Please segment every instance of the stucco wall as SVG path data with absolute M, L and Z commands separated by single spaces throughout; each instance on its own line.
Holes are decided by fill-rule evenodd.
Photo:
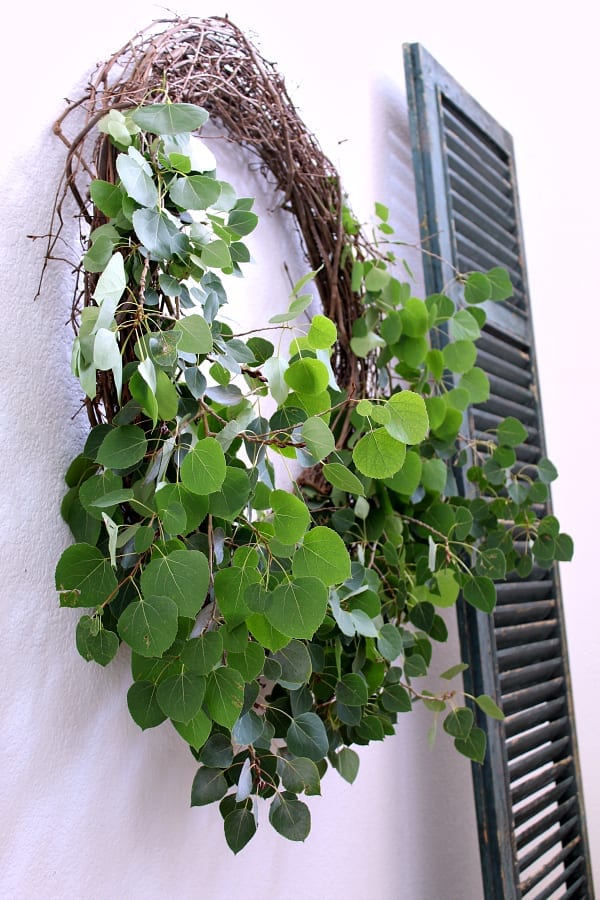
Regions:
M 128 660 L 124 651 L 106 671 L 83 662 L 73 646 L 74 613 L 59 609 L 53 587 L 53 565 L 70 538 L 58 515 L 64 469 L 83 441 L 86 422 L 77 413 L 79 395 L 69 373 L 69 272 L 58 264 L 50 269 L 41 298 L 34 302 L 44 245 L 26 236 L 46 232 L 64 150 L 51 133 L 52 122 L 92 66 L 165 10 L 140 0 L 125 5 L 106 0 L 97 11 L 65 0 L 35 13 L 17 9 L 0 19 L 5 27 L 3 113 L 0 296 L 5 309 L 0 340 L 0 505 L 2 670 L 0 800 L 0 898 L 49 898 L 225 900 L 234 896 L 321 900 L 335 893 L 356 900 L 372 894 L 384 900 L 478 900 L 482 895 L 468 764 L 440 741 L 431 754 L 426 747 L 427 716 L 411 715 L 395 738 L 363 751 L 360 778 L 351 788 L 331 773 L 313 807 L 313 831 L 306 844 L 292 845 L 273 835 L 267 823 L 237 859 L 226 849 L 217 810 L 188 808 L 194 761 L 167 726 L 142 734 L 127 714 Z M 276 63 L 305 119 L 340 170 L 357 213 L 367 217 L 375 199 L 388 201 L 403 239 L 414 243 L 418 233 L 407 138 L 401 52 L 402 40 L 421 40 L 515 135 L 550 452 L 561 472 L 554 505 L 578 543 L 576 561 L 562 572 L 585 789 L 593 848 L 600 852 L 600 787 L 593 768 L 600 741 L 591 712 L 600 682 L 593 632 L 599 618 L 594 573 L 593 508 L 598 501 L 597 487 L 587 488 L 580 452 L 582 424 L 596 404 L 595 279 L 579 276 L 576 264 L 593 239 L 585 217 L 598 176 L 580 171 L 592 160 L 585 141 L 572 145 L 581 93 L 575 98 L 557 77 L 556 63 L 585 62 L 558 39 L 570 27 L 584 42 L 588 31 L 575 15 L 568 26 L 545 5 L 545 44 L 538 44 L 538 19 L 522 12 L 516 28 L 480 19 L 481 4 L 432 2 L 422 11 L 376 0 L 359 14 L 343 4 L 306 1 L 294 12 L 281 3 L 211 5 L 184 0 L 177 11 L 198 16 L 229 13 Z M 255 261 L 244 283 L 236 285 L 234 309 L 242 316 L 287 299 L 283 260 L 300 276 L 304 271 L 292 238 L 282 227 L 268 195 L 258 199 L 266 215 L 252 246 Z M 262 183 L 229 158 L 222 172 L 252 193 L 263 191 Z M 457 660 L 455 640 L 443 652 L 439 667 Z M 596 420 L 585 446 L 595 447 Z

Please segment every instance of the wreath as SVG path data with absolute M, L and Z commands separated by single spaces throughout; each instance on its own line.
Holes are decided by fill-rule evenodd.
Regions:
M 489 614 L 496 603 L 495 581 L 570 557 L 573 545 L 554 517 L 535 515 L 557 473 L 549 459 L 520 469 L 514 449 L 528 434 L 520 422 L 510 417 L 484 440 L 468 441 L 461 434 L 465 408 L 489 397 L 488 377 L 476 364 L 476 342 L 485 321 L 484 302 L 508 299 L 513 289 L 504 269 L 455 274 L 465 293 L 459 307 L 447 296 L 414 297 L 384 204 L 376 204 L 372 238 L 353 215 L 336 171 L 297 114 L 280 75 L 228 18 L 162 20 L 141 32 L 97 69 L 82 97 L 69 104 L 54 128 L 68 149 L 45 261 L 55 257 L 68 198 L 75 198 L 83 246 L 75 265 L 72 366 L 92 428 L 83 448 L 68 468 L 62 513 L 75 538 L 55 567 L 60 605 L 84 609 L 75 633 L 82 658 L 107 666 L 123 643 L 130 648 L 132 681 L 126 700 L 133 720 L 144 730 L 169 722 L 200 763 L 191 790 L 192 806 L 218 802 L 228 845 L 237 854 L 256 833 L 260 803 L 267 803 L 269 824 L 289 840 L 304 840 L 310 832 L 310 810 L 300 796 L 319 794 L 321 778 L 330 766 L 351 783 L 359 770 L 357 747 L 393 734 L 400 718 L 420 702 L 432 712 L 431 741 L 439 720 L 458 751 L 481 763 L 487 738 L 475 715 L 503 716 L 491 696 L 464 697 L 458 682 L 462 663 L 424 682 L 434 662 L 434 645 L 448 638 L 442 612 L 462 599 Z M 228 323 L 226 285 L 251 258 L 245 239 L 260 225 L 251 201 L 218 176 L 215 158 L 199 134 L 209 116 L 254 157 L 301 236 L 308 272 L 292 287 L 287 308 L 251 335 L 236 333 Z M 288 487 L 277 484 L 273 460 L 280 456 L 301 473 Z M 468 462 L 472 496 L 460 496 L 453 471 Z M 323 311 L 308 317 L 314 285 Z

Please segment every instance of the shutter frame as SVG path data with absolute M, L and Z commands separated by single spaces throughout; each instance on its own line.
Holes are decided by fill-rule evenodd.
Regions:
M 515 717 L 500 723 L 475 713 L 489 739 L 485 764 L 472 766 L 485 900 L 517 900 L 550 896 L 550 891 L 564 886 L 565 897 L 594 898 L 582 795 L 558 570 L 555 566 L 551 577 L 541 585 L 544 599 L 551 583 L 550 598 L 543 607 L 533 589 L 531 596 L 539 605 L 527 605 L 529 598 L 510 586 L 504 595 L 518 597 L 498 613 L 499 622 L 460 601 L 457 610 L 462 655 L 469 668 L 465 675 L 465 690 L 472 694 L 488 693 L 502 706 L 503 686 L 508 716 L 516 706 Z M 517 360 L 524 347 L 528 357 L 523 364 L 523 383 L 506 387 L 501 373 L 497 380 L 503 394 L 489 412 L 479 408 L 466 410 L 465 427 L 471 436 L 488 414 L 492 422 L 498 411 L 524 402 L 531 408 L 531 439 L 523 447 L 524 461 L 535 461 L 545 452 L 512 137 L 418 44 L 405 44 L 404 53 L 411 138 L 427 293 L 446 292 L 459 304 L 462 298 L 459 284 L 447 289 L 457 269 L 471 254 L 484 259 L 486 251 L 471 243 L 469 232 L 477 233 L 477 221 L 484 223 L 483 242 L 508 261 L 513 283 L 519 282 L 512 301 L 486 305 L 490 334 L 488 351 L 493 363 L 495 333 L 509 358 L 513 351 Z M 552 671 L 541 642 L 514 648 L 509 646 L 520 625 L 522 612 L 536 618 L 547 609 L 551 611 L 551 659 L 556 662 L 555 646 L 560 648 L 560 672 Z M 534 778 L 527 768 L 537 755 L 525 755 L 531 740 L 518 737 L 520 722 L 533 723 L 525 734 L 541 735 L 559 733 L 567 716 L 563 737 L 539 753 L 539 759 L 549 759 Z M 530 814 L 541 801 L 527 800 L 528 790 L 545 781 L 540 788 L 552 808 L 538 813 L 561 830 L 545 833 Z M 536 850 L 546 844 L 561 847 L 556 868 L 551 866 L 545 880 L 535 881 L 544 868 L 527 868 L 537 862 Z M 522 670 L 555 680 L 558 686 L 550 704 L 535 683 L 520 684 Z M 474 189 L 462 181 L 461 149 L 473 168 Z M 501 677 L 499 660 L 506 665 L 512 652 L 515 660 L 535 661 L 526 669 L 507 669 Z M 460 493 L 468 494 L 471 490 L 462 470 L 456 474 Z M 543 725 L 555 708 L 564 717 L 551 727 Z M 498 356 L 500 368 L 511 369 L 511 361 Z M 510 784 L 523 769 L 525 777 L 516 787 Z M 498 655 L 498 634 L 508 647 Z M 520 714 L 519 696 L 529 698 Z M 495 201 L 498 207 L 498 228 L 493 218 Z M 534 625 L 532 634 L 546 629 Z M 510 752 L 521 762 L 511 763 Z

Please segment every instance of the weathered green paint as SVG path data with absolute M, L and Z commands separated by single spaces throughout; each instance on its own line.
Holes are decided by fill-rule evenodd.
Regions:
M 499 590 L 498 613 L 491 618 L 462 603 L 458 608 L 462 655 L 470 667 L 464 678 L 467 692 L 492 695 L 506 713 L 505 721 L 480 720 L 488 735 L 488 753 L 484 766 L 473 765 L 473 779 L 478 822 L 485 900 L 515 900 L 550 897 L 561 887 L 567 897 L 594 898 L 578 761 L 559 577 L 557 571 L 534 573 L 526 582 L 510 581 Z M 504 303 L 488 304 L 480 364 L 493 378 L 491 397 L 487 403 L 466 411 L 464 427 L 471 436 L 492 427 L 507 414 L 519 417 L 531 434 L 519 451 L 521 462 L 536 462 L 545 452 L 512 138 L 418 43 L 403 47 L 422 244 L 426 292 L 447 292 L 460 303 L 460 285 L 447 288 L 457 271 L 503 265 L 510 270 L 515 296 Z M 456 473 L 460 491 L 471 490 L 463 472 Z

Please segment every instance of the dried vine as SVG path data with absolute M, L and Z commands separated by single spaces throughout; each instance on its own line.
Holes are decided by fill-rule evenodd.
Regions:
M 62 207 L 68 192 L 75 197 L 84 232 L 97 227 L 105 220 L 90 202 L 87 186 L 92 177 L 115 182 L 115 150 L 105 134 L 98 135 L 94 127 L 109 109 L 123 110 L 147 102 L 191 102 L 203 107 L 224 127 L 230 139 L 252 152 L 260 161 L 261 172 L 273 183 L 281 207 L 293 213 L 310 267 L 318 272 L 316 282 L 324 313 L 338 325 L 338 340 L 332 362 L 339 383 L 352 392 L 362 393 L 369 379 L 369 364 L 350 351 L 352 324 L 360 314 L 359 299 L 351 287 L 352 260 L 377 255 L 358 228 L 344 228 L 344 198 L 339 175 L 299 116 L 287 92 L 283 78 L 228 18 L 213 17 L 201 20 L 189 18 L 157 21 L 136 35 L 96 70 L 83 96 L 70 103 L 55 125 L 55 131 L 68 148 L 63 185 L 56 202 L 55 221 L 58 225 L 49 241 L 48 256 L 52 255 L 62 227 Z M 96 424 L 116 409 L 110 373 L 99 373 L 98 399 L 86 401 L 91 424 Z M 80 306 L 90 304 L 97 276 L 80 269 L 81 288 L 74 299 L 72 319 L 75 328 Z M 84 123 L 76 135 L 69 138 L 65 127 L 82 112 Z

